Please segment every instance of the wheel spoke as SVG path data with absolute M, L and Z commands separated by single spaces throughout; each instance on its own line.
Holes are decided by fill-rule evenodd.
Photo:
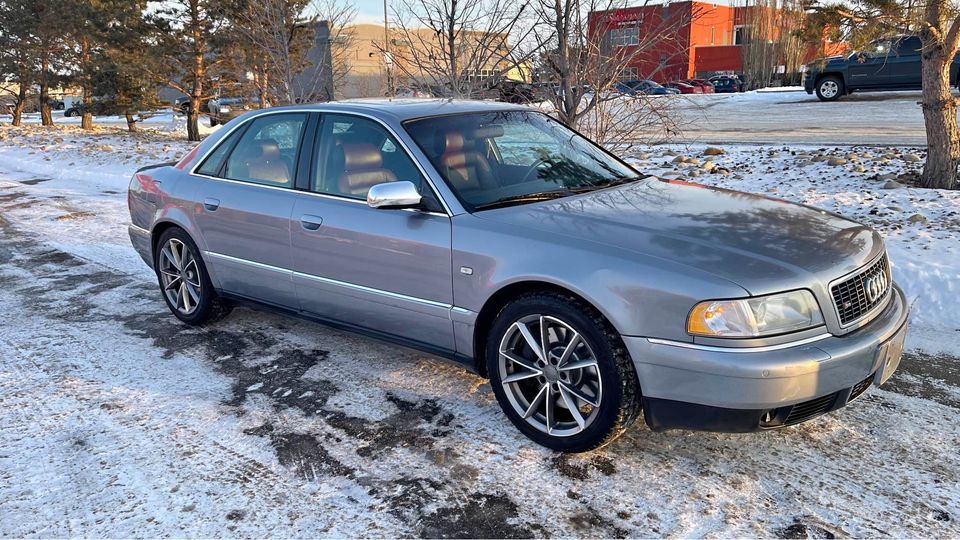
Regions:
M 555 398 L 553 394 L 552 385 L 547 383 L 546 400 L 546 423 L 547 433 L 550 434 L 555 423 Z
M 199 304 L 200 298 L 199 293 L 195 289 L 192 283 L 189 282 L 189 280 L 186 280 L 186 289 L 189 294 L 194 305 Z
M 518 373 L 514 373 L 504 378 L 502 382 L 506 384 L 512 383 L 540 376 L 540 372 L 532 371 L 525 371 Z
M 526 419 L 530 417 L 538 410 L 540 405 L 543 401 L 546 394 L 548 392 L 549 384 L 544 384 L 534 398 L 524 413 L 522 418 Z
M 166 290 L 172 290 L 181 286 L 181 279 L 178 275 L 173 277 L 170 281 L 165 287 Z
M 190 296 L 186 289 L 186 283 L 181 283 L 179 290 L 179 296 L 182 302 L 184 311 L 187 312 L 191 311 L 190 300 Z
M 542 374 L 542 370 L 538 367 L 532 362 L 528 360 L 522 358 L 510 352 L 506 351 L 501 351 L 500 354 L 512 362 L 538 374 Z
M 571 385 L 565 383 L 561 381 L 559 384 L 568 392 L 582 401 L 589 404 L 594 407 L 599 407 L 599 401 L 597 398 L 589 397 L 579 389 L 578 389 Z
M 561 397 L 577 423 L 580 429 L 585 428 L 585 421 L 580 412 L 574 400 L 564 386 L 560 384 L 559 391 Z
M 546 319 L 542 314 L 539 318 L 540 340 L 542 356 L 540 357 L 546 360 L 546 356 L 549 350 L 550 350 L 548 346 L 549 340 L 549 330 Z
M 596 360 L 592 359 L 587 359 L 571 362 L 558 368 L 561 371 L 570 371 L 582 369 L 589 367 L 593 367 L 597 366 Z
M 173 255 L 175 264 L 178 269 L 181 269 L 183 266 L 183 244 L 175 240 L 171 240 L 169 244 L 171 254 Z
M 163 248 L 162 253 L 167 260 L 175 269 L 179 271 L 180 269 L 179 263 L 177 258 L 173 253 L 169 245 Z
M 573 336 L 568 343 L 561 356 L 558 362 L 557 367 L 562 370 L 579 343 L 580 337 L 579 333 L 574 331 Z
M 546 362 L 546 359 L 538 341 L 531 333 L 529 329 L 525 323 L 518 322 L 514 323 L 528 345 L 534 352 L 539 360 Z

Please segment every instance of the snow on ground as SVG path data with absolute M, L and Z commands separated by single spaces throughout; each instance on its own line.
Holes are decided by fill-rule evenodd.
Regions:
M 819 147 L 724 146 L 728 153 L 713 160 L 730 174 L 690 174 L 702 164 L 681 168 L 689 180 L 778 196 L 839 212 L 880 228 L 888 242 L 897 278 L 917 300 L 910 351 L 892 381 L 837 412 L 793 428 L 761 434 L 653 433 L 640 424 L 605 450 L 565 457 L 534 446 L 508 424 L 484 380 L 420 354 L 298 320 L 237 308 L 229 318 L 201 330 L 180 325 L 165 309 L 152 274 L 128 245 L 125 189 L 130 173 L 142 164 L 173 159 L 189 150 L 189 144 L 154 134 L 130 135 L 104 130 L 88 136 L 70 128 L 0 128 L 0 311 L 6 315 L 0 326 L 0 536 L 470 536 L 814 536 L 960 537 L 960 379 L 955 346 L 942 346 L 940 354 L 917 350 L 916 331 L 955 336 L 947 305 L 957 283 L 956 196 L 908 187 L 882 191 L 871 176 L 915 169 L 900 156 L 877 162 L 886 148 L 825 148 L 822 154 L 857 154 L 857 162 L 834 166 L 814 159 Z M 702 145 L 647 149 L 633 156 L 650 172 L 675 177 L 672 152 L 704 161 Z M 915 213 L 928 222 L 908 222 Z

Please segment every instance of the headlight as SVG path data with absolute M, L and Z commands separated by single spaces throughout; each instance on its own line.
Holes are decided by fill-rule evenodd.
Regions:
M 824 324 L 822 314 L 812 294 L 806 289 L 760 297 L 735 300 L 717 300 L 701 302 L 695 306 L 688 317 L 687 326 L 688 333 L 695 335 L 728 338 L 746 338 L 766 336 L 801 330 Z

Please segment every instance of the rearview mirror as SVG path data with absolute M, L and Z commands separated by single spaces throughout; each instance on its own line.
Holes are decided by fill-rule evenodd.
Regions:
M 422 203 L 422 197 L 413 183 L 408 181 L 396 181 L 374 185 L 368 190 L 367 197 L 367 205 L 373 208 L 388 209 L 419 208 Z

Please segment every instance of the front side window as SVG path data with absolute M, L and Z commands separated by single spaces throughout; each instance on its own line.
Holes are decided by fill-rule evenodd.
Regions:
M 466 208 L 472 211 L 566 196 L 637 179 L 638 173 L 616 158 L 544 114 L 524 111 L 507 111 L 436 117 L 411 121 L 405 124 L 407 130 Z
M 307 114 L 298 113 L 294 114 L 274 114 L 259 117 L 252 121 L 226 160 L 223 177 L 228 179 L 273 186 L 292 188 L 298 150 L 307 118 Z
M 312 191 L 351 198 L 364 199 L 370 187 L 377 184 L 395 181 L 410 181 L 423 193 L 421 174 L 412 160 L 382 125 L 370 119 L 351 115 L 325 114 L 321 123 L 319 142 L 315 150 L 315 173 L 311 182 Z

